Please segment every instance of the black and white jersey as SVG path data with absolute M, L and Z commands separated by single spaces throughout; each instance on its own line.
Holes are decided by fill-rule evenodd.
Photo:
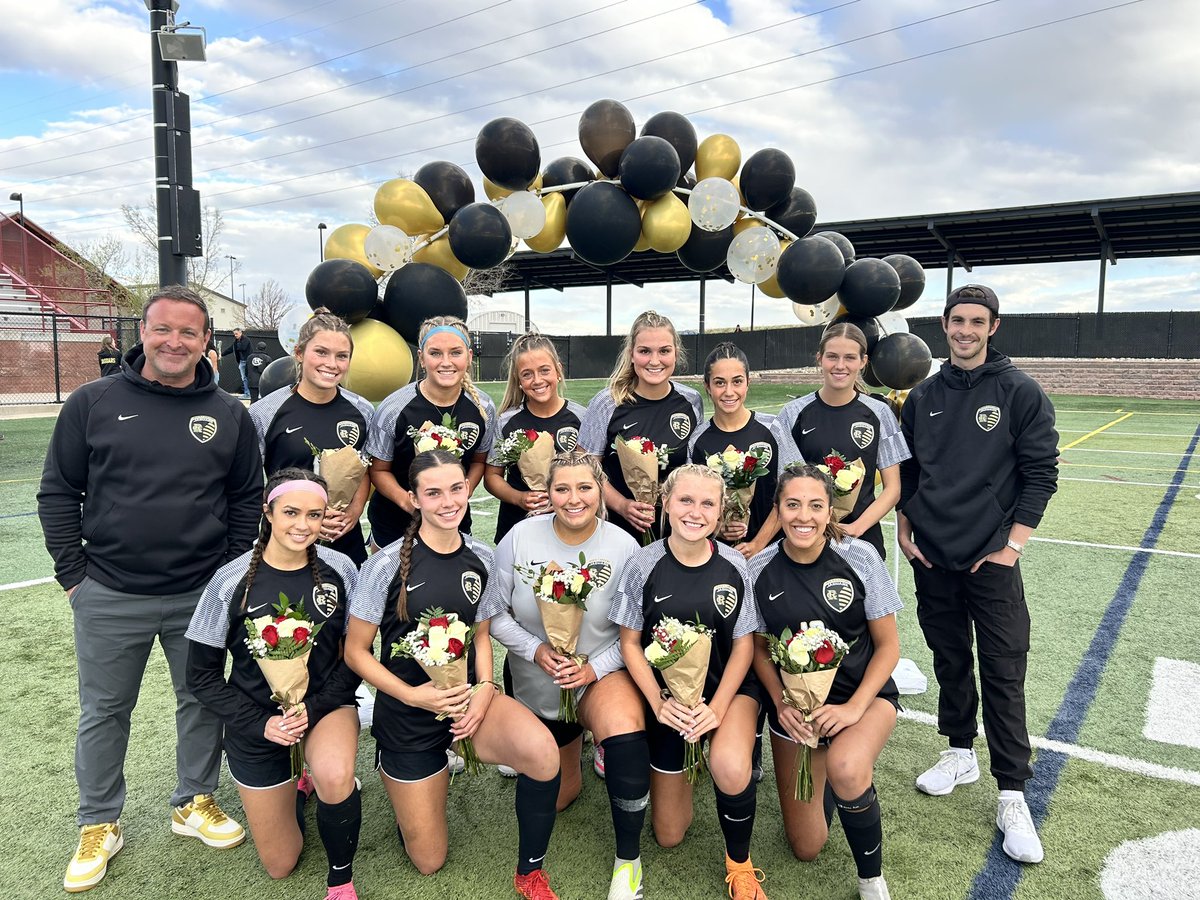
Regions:
M 868 621 L 897 613 L 903 606 L 895 586 L 874 547 L 861 539 L 846 538 L 839 542 L 828 541 L 816 561 L 809 564 L 797 563 L 788 556 L 779 540 L 750 560 L 749 568 L 765 633 L 778 636 L 786 629 L 796 632 L 802 622 L 820 621 L 836 632 L 851 646 L 839 668 L 828 699 L 829 703 L 845 703 L 851 698 L 861 682 L 874 651 Z M 899 693 L 890 677 L 878 695 L 894 699 Z
M 613 444 L 618 435 L 625 437 L 641 436 L 660 446 L 665 445 L 671 450 L 667 467 L 660 471 L 660 482 L 674 469 L 686 463 L 688 440 L 698 424 L 703 420 L 703 403 L 699 392 L 686 385 L 672 382 L 670 391 L 663 399 L 649 400 L 635 394 L 629 402 L 616 406 L 610 389 L 604 388 L 590 401 L 580 425 L 579 446 L 592 454 L 601 456 L 603 468 L 611 484 L 625 497 L 632 497 L 625 480 Z M 610 512 L 610 519 L 638 538 L 642 534 L 618 514 Z M 657 524 L 650 529 L 657 534 Z
M 352 617 L 379 626 L 382 664 L 407 684 L 417 686 L 430 680 L 419 664 L 411 658 L 394 656 L 391 647 L 416 628 L 423 613 L 435 607 L 456 615 L 469 626 L 477 620 L 479 603 L 493 567 L 493 551 L 464 534 L 462 546 L 447 555 L 432 550 L 416 537 L 411 552 L 406 601 L 408 618 L 401 623 L 397 614 L 398 579 L 403 543 L 398 541 L 373 554 L 362 567 L 357 588 L 351 599 L 349 612 Z M 438 720 L 433 712 L 405 704 L 378 690 L 371 732 L 379 743 L 390 750 L 413 751 L 434 749 L 443 745 L 451 722 Z M 473 655 L 468 651 L 468 679 L 474 682 Z
M 861 460 L 865 473 L 854 509 L 841 519 L 847 523 L 854 522 L 875 499 L 875 479 L 877 471 L 897 465 L 911 455 L 901 432 L 896 416 L 884 402 L 869 394 L 857 393 L 852 401 L 841 406 L 830 406 L 815 392 L 789 402 L 781 410 L 771 428 L 778 443 L 780 468 L 795 462 L 819 464 L 832 452 L 840 453 L 847 461 Z M 882 557 L 885 553 L 881 529 L 878 523 L 862 535 L 862 539 L 872 544 Z
M 250 414 L 257 432 L 265 471 L 269 475 L 285 467 L 296 467 L 313 471 L 314 457 L 310 444 L 321 450 L 335 450 L 345 446 L 363 449 L 375 408 L 364 398 L 341 388 L 331 401 L 319 404 L 306 399 L 290 386 L 273 392 L 250 406 Z
M 767 473 L 755 481 L 746 540 L 752 539 L 758 532 L 770 514 L 777 481 L 778 451 L 777 443 L 769 428 L 775 417 L 765 414 L 752 412 L 747 424 L 740 429 L 730 432 L 719 429 L 711 418 L 695 431 L 689 441 L 689 460 L 704 466 L 708 457 L 713 454 L 719 454 L 731 446 L 743 453 L 754 449 L 767 449 Z
M 561 408 L 551 416 L 544 418 L 536 416 L 523 405 L 500 414 L 496 431 L 496 438 L 487 463 L 500 467 L 496 455 L 501 444 L 507 437 L 517 431 L 531 430 L 548 432 L 553 438 L 556 452 L 567 452 L 575 449 L 578 443 L 580 421 L 585 411 L 584 407 L 573 401 L 565 400 Z M 497 545 L 515 524 L 525 518 L 526 512 L 523 508 L 501 501 L 499 507 L 497 527 L 494 539 Z M 528 491 L 529 487 L 516 465 L 512 465 L 504 475 L 508 485 L 518 491 Z
M 641 631 L 643 649 L 652 642 L 651 630 L 666 616 L 683 622 L 699 620 L 713 631 L 711 653 L 704 697 L 711 701 L 719 685 L 736 639 L 762 629 L 746 562 L 740 554 L 723 544 L 712 543 L 713 552 L 707 563 L 694 567 L 684 565 L 675 558 L 664 539 L 637 550 L 627 564 L 620 588 L 609 615 L 618 625 Z M 662 684 L 661 675 L 655 670 L 656 676 Z
M 535 573 L 548 562 L 577 565 L 582 552 L 595 586 L 588 595 L 576 653 L 586 654 L 598 680 L 623 667 L 618 627 L 608 616 L 629 559 L 638 550 L 638 543 L 619 527 L 601 520 L 589 539 L 578 545 L 567 545 L 559 539 L 553 527 L 554 515 L 541 515 L 519 522 L 496 548 L 494 570 L 480 605 L 479 618 L 491 620 L 490 634 L 507 648 L 515 697 L 542 718 L 557 719 L 561 691 L 533 659 L 538 648 L 546 639 L 539 602 L 535 597 L 531 578 L 515 571 L 515 564 Z
M 227 681 L 222 681 L 220 668 L 194 689 L 201 702 L 213 709 L 229 727 L 247 738 L 261 738 L 264 719 L 279 714 L 279 704 L 271 699 L 272 690 L 246 645 L 245 620 L 273 614 L 282 594 L 293 605 L 302 601 L 307 617 L 320 627 L 308 659 L 309 686 L 304 699 L 312 720 L 341 705 L 352 704 L 359 679 L 345 664 L 341 655 L 348 599 L 356 584 L 357 570 L 350 558 L 327 547 L 316 548 L 321 584 L 316 586 L 310 565 L 291 571 L 281 571 L 260 560 L 248 595 L 244 592 L 252 555 L 250 551 L 221 567 L 203 591 L 186 634 L 187 639 L 214 650 L 228 651 L 233 663 Z M 189 684 L 194 683 L 193 673 L 189 672 Z
M 391 462 L 392 473 L 402 488 L 409 489 L 408 470 L 416 454 L 413 439 L 408 436 L 408 427 L 420 428 L 426 421 L 440 426 L 446 413 L 450 415 L 463 440 L 464 449 L 463 462 L 467 468 L 477 456 L 486 457 L 492 449 L 497 418 L 493 401 L 480 391 L 484 410 L 480 410 L 465 389 L 454 404 L 448 407 L 437 407 L 422 394 L 418 383 L 411 383 L 391 394 L 380 405 L 369 429 L 366 452 L 373 458 Z M 367 509 L 374 543 L 381 547 L 400 539 L 410 520 L 409 514 L 376 490 Z M 469 508 L 460 528 L 468 534 L 471 529 L 471 516 Z

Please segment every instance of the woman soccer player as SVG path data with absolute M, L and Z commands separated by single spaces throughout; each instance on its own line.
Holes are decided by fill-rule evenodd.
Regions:
M 97 354 L 100 377 L 120 373 L 120 352 L 111 335 L 105 335 L 102 340 L 100 349 Z
M 854 508 L 839 519 L 847 535 L 861 538 L 872 544 L 883 559 L 886 555 L 879 521 L 894 508 L 900 496 L 899 463 L 911 456 L 893 412 L 885 403 L 867 392 L 859 377 L 867 362 L 867 343 L 862 331 L 850 323 L 839 323 L 826 330 L 819 344 L 817 358 L 824 384 L 815 392 L 786 404 L 770 427 L 779 445 L 779 469 L 793 462 L 820 464 L 834 451 L 850 462 L 860 459 L 865 469 Z M 883 490 L 875 497 L 875 475 L 879 471 Z
M 895 586 L 872 545 L 847 536 L 831 515 L 834 492 L 832 481 L 812 465 L 799 465 L 780 472 L 776 503 L 784 538 L 750 561 L 750 569 L 766 633 L 778 636 L 787 628 L 797 632 L 801 622 L 820 620 L 851 646 L 839 667 L 826 702 L 813 712 L 811 724 L 796 709 L 784 703 L 782 682 L 762 635 L 757 636 L 754 667 L 766 696 L 773 702 L 768 705 L 777 788 L 786 835 L 795 856 L 812 861 L 826 842 L 832 810 L 821 798 L 829 796 L 836 808 L 858 869 L 860 897 L 864 900 L 886 900 L 889 895 L 882 873 L 882 833 L 878 798 L 873 783 L 873 766 L 894 727 L 899 695 L 890 675 L 900 656 L 895 614 L 902 606 Z M 806 803 L 795 799 L 795 763 L 800 741 L 815 735 L 822 741 L 812 758 L 813 799 Z
M 220 568 L 201 596 L 186 636 L 190 639 L 187 687 L 225 722 L 224 748 L 230 772 L 237 785 L 260 861 L 273 879 L 285 878 L 294 870 L 304 843 L 304 791 L 298 791 L 291 777 L 291 748 L 301 741 L 317 797 L 317 827 L 329 861 L 326 900 L 357 900 L 351 874 L 361 823 L 361 801 L 354 773 L 359 724 L 354 697 L 359 680 L 341 658 L 347 601 L 358 572 L 345 555 L 317 545 L 326 511 L 327 498 L 323 479 L 304 469 L 288 468 L 275 473 L 266 483 L 263 521 L 255 548 Z M 271 614 L 282 593 L 294 607 L 302 601 L 307 618 L 321 626 L 308 657 L 309 685 L 303 703 L 283 714 L 272 698 L 272 691 L 246 644 L 245 620 Z M 228 681 L 224 676 L 226 653 L 233 659 Z
M 546 511 L 548 500 L 546 492 L 530 490 L 517 465 L 509 466 L 507 473 L 494 456 L 502 442 L 517 431 L 547 432 L 553 439 L 556 452 L 572 451 L 577 446 L 579 423 L 585 408 L 562 397 L 563 367 L 552 340 L 538 334 L 530 333 L 517 338 L 510 349 L 507 359 L 508 381 L 500 407 L 496 439 L 485 471 L 485 486 L 500 502 L 495 540 L 498 545 L 511 528 L 529 513 Z
M 374 547 L 381 548 L 400 538 L 412 520 L 411 486 L 407 481 L 407 472 L 416 452 L 413 439 L 408 436 L 408 427 L 420 428 L 426 421 L 440 426 L 447 416 L 461 438 L 462 458 L 471 494 L 483 478 L 486 458 L 492 447 L 496 417 L 493 401 L 476 388 L 469 375 L 472 357 L 469 331 L 460 318 L 441 316 L 426 320 L 420 328 L 418 361 L 425 373 L 423 378 L 396 391 L 381 403 L 370 427 L 366 450 L 372 458 L 370 477 L 375 490 L 367 509 Z M 462 523 L 464 532 L 471 533 L 471 518 L 469 508 Z
M 313 449 L 332 450 L 347 446 L 362 450 L 375 409 L 367 400 L 341 387 L 354 350 L 348 324 L 322 307 L 302 325 L 293 353 L 298 377 L 296 385 L 278 389 L 250 406 L 250 414 L 256 428 L 266 473 L 288 466 L 314 469 Z M 354 498 L 345 510 L 327 509 L 320 537 L 360 566 L 367 556 L 360 519 L 370 491 L 370 481 L 364 477 Z
M 609 618 L 621 626 L 621 644 L 626 666 L 650 710 L 651 803 L 653 830 L 660 845 L 671 848 L 681 843 L 693 816 L 692 789 L 684 774 L 685 744 L 710 739 L 709 763 L 726 850 L 726 880 L 732 900 L 764 900 L 760 873 L 749 859 L 756 804 L 756 784 L 752 778 L 752 756 L 759 705 L 757 683 L 749 673 L 753 652 L 753 633 L 761 629 L 745 559 L 733 549 L 709 539 L 718 524 L 724 499 L 724 482 L 714 470 L 689 463 L 670 473 L 664 486 L 663 504 L 671 529 L 668 537 L 636 551 L 627 566 Z M 653 629 L 664 617 L 701 622 L 713 631 L 712 647 L 702 700 L 693 710 L 680 705 L 664 689 L 664 682 L 644 656 Z
M 670 381 L 676 367 L 685 363 L 684 352 L 675 328 L 669 319 L 653 311 L 645 311 L 636 318 L 623 344 L 607 388 L 600 391 L 589 403 L 580 426 L 579 446 L 602 459 L 608 483 L 605 487 L 605 500 L 612 520 L 637 538 L 648 531 L 656 537 L 656 506 L 634 500 L 625 480 L 613 445 L 616 437 L 640 436 L 670 450 L 668 464 L 659 473 L 660 483 L 673 469 L 687 462 L 687 439 L 703 417 L 703 401 L 695 389 Z
M 364 566 L 351 605 L 346 654 L 348 663 L 377 690 L 372 729 L 379 771 L 394 808 L 400 839 L 414 865 L 423 874 L 433 874 L 444 864 L 448 850 L 446 807 L 449 780 L 446 751 L 454 740 L 471 738 L 481 761 L 506 764 L 518 770 L 516 800 L 519 855 L 514 884 L 519 894 L 532 900 L 556 900 L 542 866 L 553 828 L 560 782 L 558 752 L 553 738 L 527 708 L 499 693 L 492 678 L 493 660 L 487 621 L 478 618 L 477 605 L 493 568 L 492 551 L 459 532 L 471 491 L 461 461 L 446 451 L 427 451 L 416 455 L 407 474 L 414 515 L 403 537 L 372 556 Z M 390 648 L 416 627 L 423 612 L 435 606 L 478 628 L 469 651 L 475 684 L 446 689 L 436 687 L 415 660 L 393 654 Z M 371 649 L 378 634 L 382 641 L 381 659 L 376 659 Z
M 650 766 L 641 696 L 623 666 L 618 626 L 607 617 L 627 560 L 638 548 L 637 542 L 620 528 L 603 520 L 603 473 L 596 458 L 578 451 L 556 455 L 550 466 L 549 497 L 553 513 L 518 522 L 496 549 L 494 571 L 481 605 L 480 616 L 490 616 L 491 634 L 507 648 L 515 698 L 533 711 L 554 736 L 560 750 L 561 783 L 557 809 L 563 810 L 580 794 L 582 733 L 587 728 L 606 757 L 606 782 L 616 840 L 616 854 L 608 900 L 634 900 L 641 896 L 640 835 L 649 798 Z M 576 652 L 585 662 L 557 653 L 547 641 L 531 579 L 546 561 L 578 565 L 581 552 L 594 585 L 588 596 Z M 578 723 L 558 721 L 561 689 L 575 690 L 578 706 Z M 530 576 L 513 570 L 520 565 Z

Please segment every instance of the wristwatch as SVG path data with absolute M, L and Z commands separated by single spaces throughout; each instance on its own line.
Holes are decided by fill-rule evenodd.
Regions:
M 1006 546 L 1014 551 L 1019 555 L 1022 555 L 1024 550 L 1024 545 L 1016 542 L 1010 538 L 1006 542 Z

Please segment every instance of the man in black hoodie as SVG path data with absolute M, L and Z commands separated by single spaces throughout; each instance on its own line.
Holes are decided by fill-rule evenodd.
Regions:
M 252 348 L 252 344 L 249 338 L 245 336 L 241 327 L 233 330 L 234 341 L 222 352 L 222 356 L 233 354 L 236 361 L 242 382 L 243 394 L 244 398 L 251 398 L 250 387 L 248 376 L 248 363 Z
M 931 795 L 948 795 L 957 785 L 975 782 L 980 775 L 972 745 L 977 732 L 978 694 L 975 687 L 972 629 L 977 643 L 984 723 L 993 773 L 1001 792 L 996 824 L 1004 834 L 1003 850 L 1016 861 L 1040 863 L 1044 852 L 1024 799 L 1024 783 L 1032 776 L 1024 688 L 1031 626 L 1018 562 L 1057 485 L 1058 440 L 1052 404 L 1040 386 L 987 343 L 1000 324 L 996 292 L 982 285 L 966 285 L 948 295 L 942 321 L 951 356 L 938 372 L 912 390 L 901 410 L 901 428 L 913 456 L 902 463 L 897 540 L 913 567 L 919 622 L 931 651 L 939 687 L 939 731 L 950 743 L 936 764 L 917 778 L 917 788 Z
M 221 724 L 185 687 L 188 642 L 184 636 L 201 591 L 219 566 L 251 548 L 261 516 L 262 478 L 257 436 L 248 412 L 237 399 L 217 389 L 211 368 L 202 356 L 211 330 L 207 310 L 199 296 L 186 288 L 171 285 L 152 295 L 143 312 L 141 343 L 126 354 L 122 371 L 74 390 L 61 409 L 49 447 L 37 501 L 46 544 L 73 611 L 81 713 L 75 754 L 81 840 L 63 881 L 66 891 L 88 890 L 105 876 L 108 859 L 124 845 L 119 819 L 125 797 L 123 768 L 131 717 L 153 641 L 157 636 L 168 662 L 177 699 L 177 783 L 172 798 L 172 830 L 216 847 L 231 847 L 245 839 L 242 827 L 224 815 L 214 801 L 221 753 Z

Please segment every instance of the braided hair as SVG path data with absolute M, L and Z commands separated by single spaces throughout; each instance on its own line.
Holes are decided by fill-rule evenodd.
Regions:
M 250 562 L 245 579 L 245 585 L 242 597 L 241 612 L 246 612 L 249 596 L 263 552 L 271 537 L 271 525 L 265 512 L 260 521 L 259 533 L 253 548 Z M 275 501 L 267 502 L 267 498 L 274 489 L 285 482 L 297 480 L 312 481 L 327 490 L 327 484 L 325 479 L 311 471 L 294 467 L 289 467 L 277 471 L 268 478 L 263 492 L 264 504 L 270 511 Z M 321 592 L 322 585 L 315 542 L 307 547 L 307 558 L 313 577 L 315 592 Z
M 811 464 L 796 462 L 783 467 L 779 473 L 772 505 L 779 508 L 786 485 L 797 478 L 808 478 L 820 482 L 824 487 L 828 506 L 831 512 L 823 533 L 826 540 L 833 543 L 840 542 L 846 535 L 844 528 L 838 523 L 836 514 L 833 510 L 836 494 L 833 478 L 817 466 Z

